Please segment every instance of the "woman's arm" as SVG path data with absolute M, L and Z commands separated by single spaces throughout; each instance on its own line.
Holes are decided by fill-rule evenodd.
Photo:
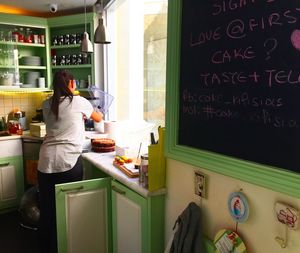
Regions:
M 100 122 L 103 118 L 103 114 L 99 111 L 93 111 L 90 118 L 97 122 Z

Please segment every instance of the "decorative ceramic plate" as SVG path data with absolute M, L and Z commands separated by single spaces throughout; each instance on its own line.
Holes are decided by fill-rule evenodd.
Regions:
M 248 219 L 249 213 L 249 207 L 248 202 L 245 196 L 242 192 L 235 192 L 231 193 L 228 199 L 228 207 L 230 214 L 235 221 L 240 223 L 244 222 Z
M 214 239 L 214 242 L 216 249 L 215 253 L 247 253 L 246 247 L 239 235 L 235 232 L 230 230 L 222 229 L 223 230 L 218 231 Z

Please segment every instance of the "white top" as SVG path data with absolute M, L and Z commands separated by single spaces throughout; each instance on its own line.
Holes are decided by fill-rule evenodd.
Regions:
M 93 111 L 93 108 L 90 102 L 86 99 L 80 96 L 74 96 L 72 101 L 70 104 L 70 99 L 66 98 L 59 106 L 59 116 L 57 122 L 54 115 L 50 110 L 50 105 L 51 97 L 43 102 L 43 115 L 46 126 L 46 135 L 40 150 L 39 159 L 38 170 L 44 173 L 52 173 L 63 172 L 71 169 L 75 164 L 82 151 L 82 146 L 84 138 L 84 123 L 83 114 L 89 119 Z

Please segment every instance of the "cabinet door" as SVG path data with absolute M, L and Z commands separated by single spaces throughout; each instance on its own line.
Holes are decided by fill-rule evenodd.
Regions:
M 57 221 L 58 251 L 60 253 L 80 253 L 84 252 L 95 253 L 106 253 L 111 252 L 111 214 L 110 204 L 111 200 L 110 189 L 110 178 L 104 178 L 100 179 L 88 180 L 77 182 L 56 185 L 56 203 Z
M 22 161 L 22 157 L 18 156 L 14 157 L 0 158 L 0 211 L 9 208 L 13 208 L 18 206 L 21 198 L 24 191 L 24 183 Z
M 148 252 L 147 241 L 147 235 L 148 231 L 147 226 L 147 200 L 143 197 L 124 186 L 116 182 L 112 182 L 112 212 L 113 234 L 113 253 L 144 253 Z

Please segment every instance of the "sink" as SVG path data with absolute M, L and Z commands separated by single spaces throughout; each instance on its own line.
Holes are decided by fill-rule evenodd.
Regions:
M 8 131 L 0 131 L 0 137 L 8 136 L 12 136 L 11 135 Z

